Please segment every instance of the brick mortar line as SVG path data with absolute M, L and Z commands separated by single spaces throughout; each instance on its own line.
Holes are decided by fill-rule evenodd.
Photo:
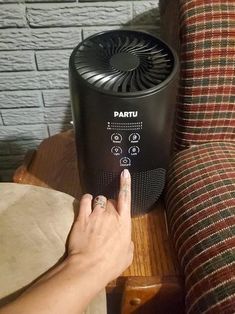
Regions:
M 36 54 L 36 52 L 34 49 L 34 60 L 36 68 L 36 71 L 40 71 L 39 70 Z
M 2 28 L 0 26 L 0 31 L 3 30 L 27 30 L 25 29 L 31 30 L 29 29 L 35 30 L 39 30 L 56 29 L 60 28 L 64 29 L 73 28 L 73 29 L 77 27 L 78 31 L 84 30 L 84 28 L 89 29 L 95 28 L 110 27 L 147 27 L 151 26 L 155 28 L 159 28 L 160 26 L 161 25 L 149 24 L 140 24 L 135 22 L 133 23 L 132 24 L 130 20 L 130 23 L 118 24 L 105 24 L 99 25 L 101 24 L 95 25 L 88 25 L 84 24 L 78 25 L 64 25 L 52 26 L 48 26 L 32 27 L 34 26 L 26 27 L 10 27 Z
M 41 94 L 42 104 L 45 109 L 46 107 L 46 103 L 45 98 L 43 94 L 43 91 L 45 90 L 40 90 Z M 47 88 L 46 91 L 48 90 Z
M 50 125 L 46 124 L 47 128 L 47 131 L 50 138 L 52 136 L 50 130 L 49 126 Z
M 28 11 L 27 5 L 28 4 L 24 3 L 25 7 L 25 17 L 27 25 L 27 28 L 32 28 L 30 26 L 30 22 L 28 16 L 27 9 Z
M 0 112 L 0 118 L 2 119 L 0 119 L 2 123 L 2 126 L 6 125 L 4 123 L 3 117 L 1 111 Z

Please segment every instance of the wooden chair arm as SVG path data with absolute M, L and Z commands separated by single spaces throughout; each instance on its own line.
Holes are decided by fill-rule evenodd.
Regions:
M 36 150 L 28 150 L 26 154 L 23 161 L 22 165 L 16 169 L 16 170 L 13 177 L 13 182 L 17 183 L 21 183 L 24 176 L 29 168 L 31 163 L 35 156 L 36 152 Z
M 184 299 L 182 291 L 182 287 L 179 283 L 179 278 L 172 276 L 162 278 L 154 276 L 152 277 L 127 277 L 125 284 L 123 293 L 121 310 L 121 314 L 132 313 L 144 314 L 146 313 L 151 314 L 160 313 L 158 314 L 168 313 L 172 313 L 179 314 L 183 313 L 184 303 L 183 301 Z

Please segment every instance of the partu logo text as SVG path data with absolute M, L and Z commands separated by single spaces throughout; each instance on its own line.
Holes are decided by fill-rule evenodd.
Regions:
M 137 117 L 138 115 L 138 111 L 114 111 L 114 117 L 119 118 L 124 118 Z

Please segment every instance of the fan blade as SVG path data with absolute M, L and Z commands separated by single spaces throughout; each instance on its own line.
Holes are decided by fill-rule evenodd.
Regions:
M 97 82 L 95 85 L 101 87 L 107 82 L 116 77 L 117 76 L 116 72 L 115 74 L 107 75 L 103 78 L 102 78 L 98 81 Z
M 130 91 L 128 89 L 128 85 L 130 85 L 130 81 L 132 76 L 132 72 L 127 72 L 126 77 L 123 82 L 122 85 L 122 92 L 126 92 Z
M 120 88 L 123 78 L 124 76 L 125 78 L 126 73 L 123 73 L 116 81 L 113 86 L 113 90 L 117 92 L 119 91 L 119 86 Z
M 122 76 L 121 72 L 120 74 L 115 75 L 115 77 L 111 78 L 108 82 L 104 84 L 105 89 L 112 89 L 112 87 L 115 83 L 117 80 L 118 79 Z

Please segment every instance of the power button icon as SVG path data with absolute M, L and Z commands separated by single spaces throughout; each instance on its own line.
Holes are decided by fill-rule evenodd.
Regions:
M 122 138 L 121 134 L 117 133 L 113 133 L 111 136 L 111 141 L 114 143 L 121 143 L 122 139 Z
M 124 157 L 120 159 L 120 166 L 126 166 L 124 167 L 129 166 L 131 165 L 131 161 L 130 158 L 126 157 Z

